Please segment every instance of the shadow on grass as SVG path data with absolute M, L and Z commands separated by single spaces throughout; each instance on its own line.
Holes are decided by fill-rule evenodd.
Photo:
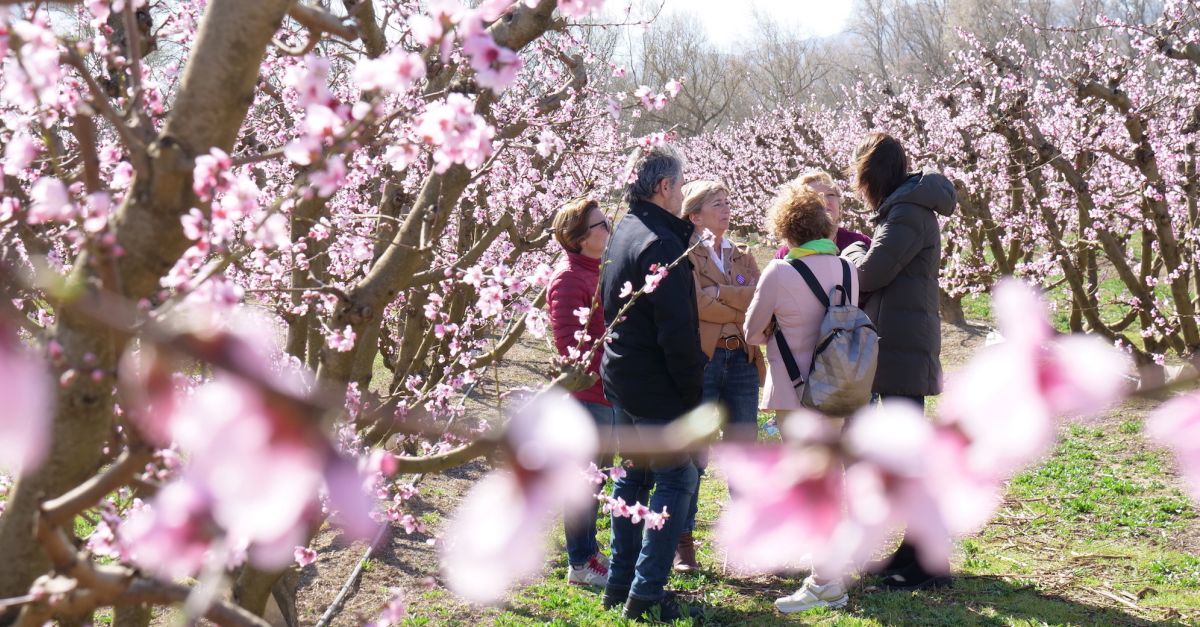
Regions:
M 917 592 L 892 592 L 872 591 L 870 586 L 861 586 L 851 593 L 851 604 L 848 609 L 852 615 L 873 619 L 885 624 L 959 625 L 1007 625 L 1031 622 L 1035 624 L 1122 625 L 1142 627 L 1186 624 L 1178 621 L 1146 619 L 1115 608 L 1094 605 L 1052 594 L 1041 593 L 1033 585 L 1020 585 L 997 577 L 977 576 L 959 576 L 951 588 Z M 870 584 L 873 578 L 866 578 L 863 583 Z
M 849 605 L 841 611 L 821 610 L 784 616 L 773 609 L 773 599 L 790 593 L 801 579 L 765 577 L 751 580 L 716 577 L 700 574 L 697 581 L 675 579 L 690 589 L 679 590 L 680 600 L 702 609 L 703 615 L 694 621 L 680 620 L 673 625 L 761 625 L 784 624 L 845 625 L 879 624 L 886 625 L 973 625 L 990 626 L 1035 624 L 1062 625 L 1120 625 L 1136 627 L 1187 624 L 1179 621 L 1147 619 L 1116 608 L 1095 605 L 1039 591 L 1030 585 L 1023 585 L 994 577 L 960 576 L 952 588 L 914 592 L 885 592 L 872 588 L 873 577 L 851 591 Z M 601 610 L 598 590 L 586 593 L 543 584 L 525 592 L 517 602 L 509 605 L 496 624 L 515 625 L 541 624 L 568 627 L 602 625 L 634 625 L 618 617 L 618 612 Z

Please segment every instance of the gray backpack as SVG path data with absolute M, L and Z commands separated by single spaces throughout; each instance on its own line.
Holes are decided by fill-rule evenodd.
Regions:
M 851 284 L 851 271 L 848 261 L 840 259 L 843 269 L 843 280 L 826 294 L 818 279 L 802 260 L 790 260 L 790 265 L 797 270 L 826 310 L 822 320 L 807 379 L 803 375 L 777 323 L 775 337 L 789 376 L 803 406 L 831 416 L 846 416 L 869 403 L 878 359 L 878 334 L 867 315 L 858 307 L 851 303 L 849 292 Z M 832 301 L 840 292 L 840 300 L 836 305 Z

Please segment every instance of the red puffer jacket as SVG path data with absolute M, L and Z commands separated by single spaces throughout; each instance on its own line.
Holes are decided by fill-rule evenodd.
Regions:
M 570 348 L 576 348 L 585 354 L 604 333 L 603 307 L 597 306 L 593 307 L 599 275 L 600 260 L 591 258 L 581 254 L 568 252 L 566 264 L 560 267 L 550 279 L 547 293 L 550 321 L 559 355 L 568 356 Z M 582 402 L 593 402 L 608 406 L 612 404 L 604 397 L 603 384 L 599 380 L 590 388 L 574 393 L 575 398 Z M 591 311 L 586 330 L 589 340 L 581 344 L 575 334 L 584 328 L 575 312 L 580 308 L 586 308 Z M 598 376 L 603 350 L 597 350 L 592 359 L 588 371 Z

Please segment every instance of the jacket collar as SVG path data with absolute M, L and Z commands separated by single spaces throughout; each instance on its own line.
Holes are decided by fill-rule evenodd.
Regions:
M 577 253 L 566 251 L 566 253 L 569 267 L 579 268 L 593 272 L 598 272 L 600 267 L 601 260 L 589 257 L 581 253 Z
M 663 208 L 653 203 L 642 200 L 633 200 L 630 204 L 630 212 L 636 216 L 648 225 L 661 227 L 675 234 L 685 243 L 689 242 L 695 229 L 694 225 L 690 222 L 672 214 Z

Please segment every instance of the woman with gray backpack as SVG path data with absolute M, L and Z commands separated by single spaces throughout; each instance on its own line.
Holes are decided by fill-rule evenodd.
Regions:
M 786 258 L 771 261 L 764 269 L 748 309 L 744 332 L 749 345 L 767 345 L 767 376 L 763 396 L 763 408 L 781 413 L 805 407 L 835 416 L 844 416 L 869 401 L 877 339 L 865 315 L 858 308 L 858 277 L 852 266 L 840 258 L 832 237 L 836 228 L 825 207 L 823 195 L 797 180 L 784 184 L 768 212 L 768 223 L 775 236 L 787 242 L 790 248 Z M 795 593 L 774 602 L 783 613 L 799 612 L 818 607 L 842 607 L 848 600 L 844 581 L 839 578 L 825 579 L 815 570 Z

